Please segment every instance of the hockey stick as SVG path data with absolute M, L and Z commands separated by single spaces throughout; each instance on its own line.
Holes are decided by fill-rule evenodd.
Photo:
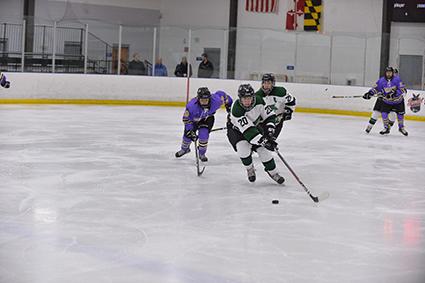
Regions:
M 215 128 L 210 131 L 211 132 L 223 130 L 226 130 L 228 128 L 226 127 L 223 127 L 219 128 Z
M 355 95 L 351 96 L 332 96 L 332 98 L 360 98 L 364 96 L 361 95 Z
M 317 203 L 326 199 L 331 195 L 327 192 L 322 193 L 320 196 L 316 196 L 312 195 L 308 188 L 307 188 L 295 173 L 293 170 L 285 160 L 276 147 L 275 151 L 279 157 L 285 165 L 305 191 L 315 203 Z
M 198 148 L 198 138 L 197 136 L 194 142 L 195 146 L 196 165 L 197 169 L 197 175 L 200 176 L 202 175 L 205 169 L 205 165 L 200 171 L 199 157 Z
M 332 96 L 332 98 L 361 98 L 364 96 L 362 95 L 354 95 L 350 96 Z M 370 97 L 381 97 L 384 95 L 382 94 L 384 93 L 381 92 L 377 93 Z

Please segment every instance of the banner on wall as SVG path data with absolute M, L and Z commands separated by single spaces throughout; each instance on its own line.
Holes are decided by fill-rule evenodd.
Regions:
M 320 0 L 305 0 L 304 11 L 304 30 L 307 31 L 320 31 L 321 29 L 320 25 L 320 21 L 322 10 L 322 1 Z
M 278 13 L 278 4 L 279 0 L 246 0 L 245 10 L 249 12 L 268 13 Z
M 416 96 L 413 92 L 413 94 L 412 98 L 409 98 L 408 101 L 408 105 L 410 108 L 412 112 L 416 113 L 420 111 L 421 109 L 421 105 L 424 100 L 424 98 L 420 97 L 420 96 L 419 92 Z
M 286 15 L 286 30 L 297 30 L 300 25 L 302 26 L 302 23 L 300 23 L 300 18 L 304 14 L 304 10 L 305 0 L 294 0 L 293 7 L 293 8 L 288 11 Z

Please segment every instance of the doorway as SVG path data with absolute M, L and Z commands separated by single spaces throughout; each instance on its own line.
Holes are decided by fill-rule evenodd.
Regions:
M 407 89 L 415 89 L 419 90 L 422 89 L 423 65 L 423 56 L 419 55 L 400 55 L 400 59 L 399 70 L 400 77 L 406 86 Z
M 121 48 L 121 62 L 120 66 L 121 66 L 120 70 L 120 74 L 127 74 L 128 72 L 128 68 L 127 68 L 129 60 L 129 45 L 122 45 Z M 117 74 L 118 53 L 118 44 L 114 44 L 112 50 L 112 74 Z

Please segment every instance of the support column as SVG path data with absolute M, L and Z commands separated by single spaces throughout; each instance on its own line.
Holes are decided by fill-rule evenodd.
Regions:
M 25 21 L 26 26 L 25 27 L 25 47 L 24 49 L 26 53 L 31 53 L 33 52 L 34 30 L 35 0 L 24 0 L 23 14 Z
M 381 45 L 380 68 L 380 76 L 383 76 L 384 74 L 385 67 L 389 65 L 390 40 L 391 29 L 392 9 L 392 5 L 391 5 L 393 1 L 389 0 L 383 0 L 382 26 L 381 41 Z
M 228 37 L 227 64 L 227 78 L 230 79 L 234 79 L 235 77 L 235 66 L 236 52 L 237 30 L 238 5 L 238 0 L 230 0 L 229 17 L 229 32 Z

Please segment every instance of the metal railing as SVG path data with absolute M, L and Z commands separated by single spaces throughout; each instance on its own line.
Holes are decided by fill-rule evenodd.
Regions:
M 10 71 L 115 74 L 127 75 L 126 69 L 133 56 L 138 54 L 146 69 L 146 75 L 154 75 L 155 63 L 159 57 L 168 70 L 168 76 L 173 76 L 174 68 L 185 55 L 193 68 L 193 78 L 198 76 L 198 59 L 202 53 L 208 52 L 209 59 L 214 65 L 214 76 L 223 79 L 230 77 L 243 80 L 258 80 L 264 72 L 274 72 L 279 81 L 306 83 L 367 86 L 373 85 L 379 76 L 381 37 L 390 35 L 359 33 L 334 33 L 330 34 L 244 28 L 230 30 L 207 27 L 188 28 L 168 26 L 154 27 L 124 26 L 97 22 L 84 24 L 80 22 L 54 22 L 50 25 L 34 25 L 26 31 L 25 21 L 21 24 L 0 23 L 0 69 Z M 389 63 L 397 68 L 400 64 L 400 59 L 404 54 L 402 48 L 409 42 L 414 42 L 416 53 L 425 50 L 425 38 L 411 38 L 407 35 L 402 38 L 391 38 L 393 45 Z M 420 89 L 425 89 L 425 70 L 423 69 L 420 81 L 413 82 L 411 86 Z M 229 50 L 229 33 L 237 34 L 235 50 Z M 22 50 L 28 40 L 32 42 L 32 50 Z M 228 71 L 228 62 L 234 62 L 234 69 Z M 425 69 L 425 53 L 422 64 Z
M 94 73 L 107 74 L 111 73 L 112 60 L 108 56 L 112 51 L 112 46 L 92 33 L 88 32 L 88 38 L 90 42 L 90 55 L 85 66 L 85 56 L 84 52 L 85 38 L 85 29 L 72 27 L 58 27 L 47 25 L 33 25 L 33 37 L 32 51 L 23 51 L 23 33 L 25 22 L 21 24 L 16 24 L 2 23 L 0 26 L 0 68 L 4 71 L 47 72 L 68 73 L 84 73 L 85 68 L 87 73 Z M 25 54 L 24 58 L 21 54 Z

